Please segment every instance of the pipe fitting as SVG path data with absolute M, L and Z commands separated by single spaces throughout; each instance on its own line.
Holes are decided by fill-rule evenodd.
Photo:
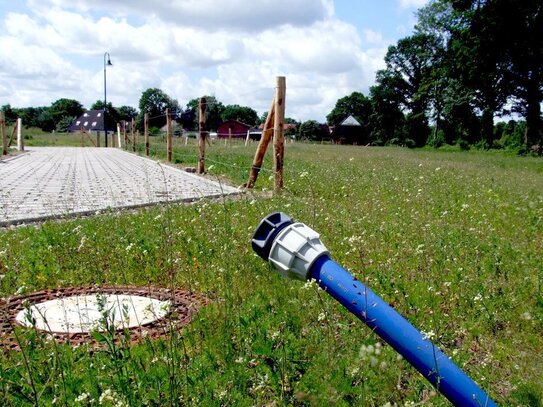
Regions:
M 294 279 L 303 280 L 307 280 L 312 266 L 317 259 L 324 255 L 329 255 L 329 252 L 320 239 L 320 235 L 314 230 L 302 223 L 294 223 L 286 226 L 281 230 L 273 242 L 269 255 L 269 261 L 284 277 Z

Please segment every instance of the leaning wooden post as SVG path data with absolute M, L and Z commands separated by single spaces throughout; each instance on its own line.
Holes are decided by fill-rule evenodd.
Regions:
M 13 140 L 17 132 L 18 126 L 18 122 L 16 121 L 13 127 L 8 143 L 8 148 L 11 147 Z
M 136 139 L 135 124 L 135 120 L 133 117 L 131 121 L 131 126 L 130 130 L 131 132 L 132 148 L 133 152 L 136 152 Z
M 172 161 L 173 148 L 172 135 L 172 118 L 171 109 L 167 107 L 166 111 L 167 123 L 167 135 L 166 139 L 167 143 L 167 161 L 170 162 Z
M 149 141 L 148 122 L 148 113 L 145 113 L 144 116 L 144 137 L 145 147 L 145 151 L 147 158 L 149 155 Z
M 199 103 L 199 158 L 197 172 L 199 174 L 203 174 L 205 171 L 205 143 L 207 135 L 205 130 L 206 118 L 205 119 L 206 111 L 206 98 L 202 97 Z
M 8 153 L 7 140 L 7 136 L 5 124 L 5 113 L 2 111 L 0 111 L 0 127 L 2 135 L 2 155 L 7 155 Z
M 274 189 L 274 193 L 279 194 L 283 187 L 283 169 L 284 147 L 284 131 L 285 105 L 286 83 L 285 77 L 277 77 L 277 83 L 275 101 L 274 137 L 274 172 L 275 176 Z
M 272 138 L 272 130 L 274 125 L 275 115 L 275 97 L 273 100 L 263 127 L 262 134 L 255 154 L 247 183 L 244 186 L 247 188 L 253 188 L 256 181 L 263 162 L 266 151 L 269 144 Z

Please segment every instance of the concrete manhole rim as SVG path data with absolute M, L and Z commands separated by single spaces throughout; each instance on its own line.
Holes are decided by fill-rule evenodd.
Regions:
M 19 351 L 21 345 L 14 332 L 14 328 L 19 328 L 25 330 L 34 329 L 20 324 L 16 319 L 17 314 L 29 307 L 51 300 L 82 295 L 94 295 L 98 294 L 139 296 L 161 301 L 169 301 L 169 310 L 161 318 L 154 321 L 133 327 L 118 330 L 113 337 L 118 341 L 128 332 L 130 343 L 140 342 L 146 338 L 153 339 L 168 335 L 173 329 L 178 330 L 189 324 L 199 308 L 209 303 L 208 299 L 201 294 L 180 289 L 174 289 L 159 287 L 113 286 L 86 286 L 43 290 L 24 295 L 18 295 L 0 299 L 0 347 Z M 70 343 L 72 346 L 86 344 L 96 348 L 101 347 L 92 332 L 49 332 L 36 329 L 36 331 L 49 340 L 54 340 L 58 343 Z

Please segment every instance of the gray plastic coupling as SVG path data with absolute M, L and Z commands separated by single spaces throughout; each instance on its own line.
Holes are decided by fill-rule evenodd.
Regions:
M 271 248 L 269 256 L 269 260 L 284 277 L 289 278 L 303 280 L 307 280 L 311 268 L 314 262 L 320 257 L 324 255 L 329 255 L 329 252 L 320 240 L 320 235 L 314 230 L 302 223 L 294 223 L 284 228 L 277 236 Z

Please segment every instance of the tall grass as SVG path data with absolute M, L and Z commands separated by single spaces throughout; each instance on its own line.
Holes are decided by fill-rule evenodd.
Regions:
M 539 406 L 543 397 L 543 269 L 541 258 L 543 243 L 543 167 L 542 160 L 471 152 L 457 153 L 381 148 L 289 144 L 285 152 L 285 193 L 275 198 L 263 193 L 272 188 L 271 172 L 261 172 L 257 190 L 238 199 L 204 200 L 192 205 L 165 205 L 144 209 L 3 230 L 0 234 L 0 294 L 5 297 L 18 291 L 92 284 L 122 284 L 183 287 L 204 293 L 212 300 L 181 333 L 169 332 L 159 341 L 144 341 L 136 347 L 121 344 L 114 352 L 56 346 L 31 332 L 18 329 L 24 352 L 3 352 L 0 357 L 0 396 L 6 405 L 44 404 L 77 405 L 357 405 L 448 405 L 447 401 L 389 347 L 312 283 L 290 282 L 279 277 L 250 248 L 251 233 L 264 215 L 280 209 L 319 231 L 332 256 L 421 329 L 500 404 Z M 255 146 L 215 144 L 208 151 L 208 176 L 237 185 L 246 180 Z M 196 146 L 177 143 L 173 159 L 181 166 L 196 164 Z M 159 139 L 152 145 L 155 158 L 164 157 L 164 149 Z

